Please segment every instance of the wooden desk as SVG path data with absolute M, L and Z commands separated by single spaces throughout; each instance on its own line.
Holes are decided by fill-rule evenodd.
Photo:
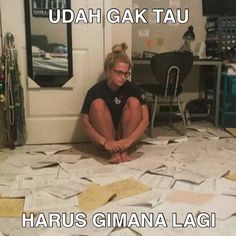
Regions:
M 139 59 L 137 60 L 133 60 L 134 68 L 132 72 L 132 79 L 133 79 L 135 83 L 143 83 L 150 84 L 157 83 L 157 81 L 154 76 L 151 70 L 150 65 L 150 60 Z M 194 60 L 193 65 L 196 66 L 214 66 L 217 68 L 216 81 L 215 102 L 214 122 L 215 126 L 219 126 L 219 115 L 220 95 L 221 77 L 222 61 L 220 60 L 213 60 L 203 59 L 205 60 L 199 59 L 201 60 Z M 145 78 L 145 82 L 144 80 L 143 78 Z

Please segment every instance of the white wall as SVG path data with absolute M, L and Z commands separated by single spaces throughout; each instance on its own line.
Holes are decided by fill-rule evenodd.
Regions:
M 177 3 L 177 8 L 180 8 L 182 13 L 185 8 L 189 9 L 189 21 L 185 24 L 173 24 L 153 23 L 149 18 L 150 14 L 145 15 L 148 21 L 148 24 L 134 24 L 132 28 L 133 48 L 133 52 L 142 53 L 144 50 L 157 52 L 161 52 L 173 50 L 177 50 L 181 47 L 184 42 L 182 38 L 184 33 L 191 24 L 194 28 L 195 36 L 195 40 L 192 44 L 192 49 L 198 48 L 200 43 L 205 40 L 206 33 L 205 26 L 206 18 L 202 16 L 202 0 L 177 0 L 172 2 Z M 134 5 L 139 7 L 139 9 L 148 8 L 148 9 L 159 8 L 167 9 L 170 8 L 170 4 L 171 1 L 163 0 L 145 0 L 147 1 L 139 0 L 133 0 Z M 149 30 L 149 37 L 140 37 L 140 33 L 144 30 Z M 147 46 L 146 41 L 151 39 L 152 43 L 152 46 Z M 162 12 L 161 17 L 161 22 L 165 15 Z M 171 8 L 176 13 L 175 7 L 171 7 Z

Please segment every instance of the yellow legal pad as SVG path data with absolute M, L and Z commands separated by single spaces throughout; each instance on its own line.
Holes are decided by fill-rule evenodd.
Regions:
M 111 184 L 106 185 L 102 186 L 98 185 L 93 185 L 89 186 L 87 190 L 79 194 L 78 199 L 79 197 L 79 209 L 85 211 L 91 211 L 107 203 L 108 201 L 112 200 L 116 200 L 120 199 L 134 195 L 150 190 L 150 187 L 147 186 L 132 178 L 129 178 L 129 179 L 118 181 Z
M 134 195 L 147 191 L 151 189 L 149 186 L 145 185 L 138 181 L 132 178 L 129 178 L 129 179 L 118 181 L 105 186 L 111 191 L 116 193 L 115 198 L 114 196 L 113 200 L 117 200 L 120 199 Z
M 0 217 L 6 217 L 4 218 L 13 217 L 21 217 L 22 215 L 24 204 L 24 199 L 16 198 L 0 198 Z
M 100 186 L 95 184 L 90 186 L 89 185 L 88 189 L 79 194 L 78 198 L 79 200 L 79 209 L 85 211 L 91 211 L 107 203 L 115 194 L 115 193 L 109 190 L 104 186 Z

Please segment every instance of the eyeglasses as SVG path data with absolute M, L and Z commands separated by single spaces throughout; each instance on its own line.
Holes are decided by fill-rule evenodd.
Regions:
M 113 72 L 118 76 L 123 76 L 123 74 L 126 78 L 130 76 L 132 74 L 129 72 L 125 72 L 118 70 L 113 69 Z

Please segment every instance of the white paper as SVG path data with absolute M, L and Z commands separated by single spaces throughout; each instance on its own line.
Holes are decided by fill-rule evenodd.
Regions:
M 82 155 L 78 154 L 77 155 L 67 154 L 57 154 L 55 155 L 49 155 L 42 160 L 38 161 L 40 162 L 47 163 L 62 163 L 60 162 L 69 163 L 75 163 L 81 159 Z
M 175 179 L 171 177 L 164 176 L 152 174 L 145 173 L 147 174 L 142 175 L 139 179 L 140 182 L 149 186 L 152 188 L 165 189 L 170 189 L 174 184 L 175 183 Z
M 118 165 L 122 165 L 130 168 L 133 169 L 141 170 L 145 172 L 146 171 L 159 168 L 163 166 L 163 163 L 160 163 L 158 160 L 152 159 L 139 158 L 139 159 L 134 160 L 127 162 L 121 163 Z
M 16 176 L 14 175 L 4 175 L 0 176 L 0 185 L 9 186 L 11 185 L 16 178 Z
M 62 199 L 66 199 L 74 196 L 83 191 L 87 188 L 88 184 L 87 185 L 83 183 L 76 181 L 70 181 L 63 183 L 63 184 L 52 187 L 46 189 L 47 192 L 52 195 L 58 197 Z
M 206 178 L 203 176 L 199 174 L 185 170 L 180 170 L 182 171 L 179 171 L 174 174 L 174 178 L 177 180 L 181 180 L 194 183 L 198 184 L 203 182 Z
M 148 192 L 143 193 L 130 197 L 124 199 L 119 201 L 118 204 L 122 205 L 133 206 L 137 206 L 152 207 L 152 208 L 156 206 L 162 202 L 162 194 L 159 190 L 153 189 L 155 190 L 146 191 Z
M 38 147 L 30 151 L 32 152 L 29 153 L 33 154 L 31 153 L 42 153 L 47 155 L 51 155 L 59 152 L 64 151 L 71 149 L 71 146 L 65 145 L 42 145 Z
M 66 181 L 66 180 L 61 179 L 57 179 L 55 175 L 20 175 L 16 177 L 18 189 L 23 190 L 27 190 L 39 188 L 43 188 L 50 187 L 61 184 L 62 183 Z
M 64 208 L 68 208 L 76 206 L 78 206 L 78 198 L 77 196 L 67 199 L 61 199 L 51 195 L 49 193 L 41 191 L 42 192 L 36 192 L 30 195 L 26 196 L 24 206 L 24 211 L 29 212 L 37 212 L 45 210 L 50 210 L 50 209 L 54 210 Z
M 231 216 L 236 213 L 236 199 L 235 197 L 225 196 L 218 195 L 213 199 L 205 204 L 201 206 L 200 211 L 205 212 L 212 213 L 212 212 L 216 213 L 216 218 L 221 220 L 225 220 Z
M 64 163 L 60 163 L 61 169 L 62 167 L 65 171 L 70 172 L 74 172 L 78 171 L 78 169 L 82 170 L 83 168 L 94 167 L 98 167 L 102 166 L 102 164 L 94 159 L 92 158 L 88 158 L 90 159 L 82 159 L 77 162 L 73 164 Z

